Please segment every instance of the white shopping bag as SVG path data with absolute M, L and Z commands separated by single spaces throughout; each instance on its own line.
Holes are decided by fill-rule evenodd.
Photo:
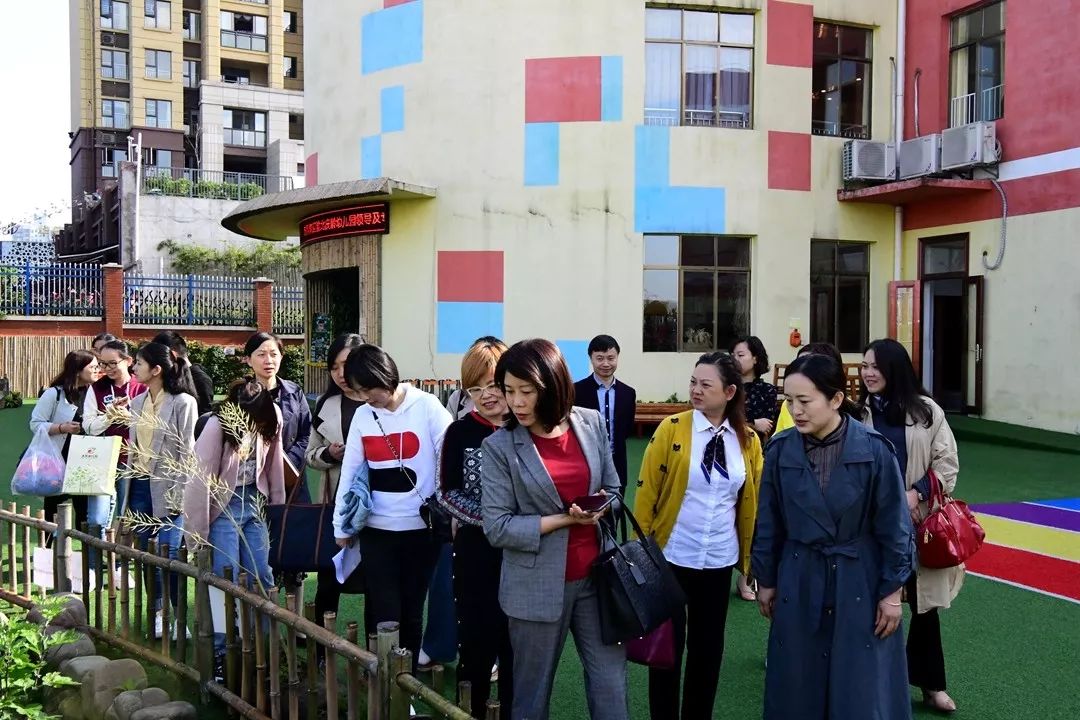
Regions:
M 62 493 L 70 495 L 114 495 L 118 461 L 121 448 L 121 438 L 117 436 L 101 436 L 71 435 Z
M 45 590 L 55 590 L 54 553 L 52 548 L 39 548 L 33 549 L 32 583 Z M 82 552 L 75 551 L 71 553 L 69 567 L 72 568 L 70 579 L 71 583 L 71 592 L 80 594 L 83 590 L 81 573 L 82 561 Z M 91 587 L 96 587 L 96 578 L 95 571 L 91 568 L 89 580 Z

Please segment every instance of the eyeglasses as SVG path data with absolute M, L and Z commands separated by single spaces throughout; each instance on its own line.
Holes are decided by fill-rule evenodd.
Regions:
M 478 386 L 471 387 L 466 390 L 470 397 L 475 399 L 480 397 L 487 393 L 497 394 L 501 394 L 501 388 L 494 382 L 482 387 Z
M 99 361 L 98 364 L 99 368 L 107 370 L 117 368 L 121 363 L 121 361 L 113 361 L 107 362 Z

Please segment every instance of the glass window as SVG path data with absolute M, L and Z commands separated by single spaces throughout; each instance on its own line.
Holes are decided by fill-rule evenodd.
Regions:
M 102 99 L 102 127 L 113 128 L 130 128 L 130 106 L 128 100 Z
M 830 342 L 842 352 L 860 353 L 868 342 L 869 326 L 869 245 L 829 241 L 812 241 L 811 247 L 810 290 L 810 341 L 815 342 Z
M 113 0 L 101 0 L 100 24 L 103 29 L 124 30 L 128 30 L 128 14 L 129 10 L 127 2 L 121 2 Z
M 265 112 L 259 112 L 225 108 L 223 112 L 223 126 L 224 144 L 229 145 L 249 147 L 266 147 L 266 116 Z
M 128 80 L 128 56 L 127 52 L 116 50 L 105 49 L 103 48 L 101 52 L 101 77 L 119 80 Z
M 250 71 L 246 69 L 222 66 L 222 81 L 226 83 L 247 85 L 250 84 Z
M 171 101 L 151 99 L 146 99 L 145 104 L 146 116 L 145 123 L 145 127 L 171 128 Z
M 144 0 L 144 27 L 154 29 L 167 30 L 171 30 L 171 3 L 164 0 Z
M 646 8 L 646 54 L 645 123 L 659 125 L 685 125 L 746 128 L 751 127 L 751 115 L 754 15 L 710 11 Z
M 127 160 L 127 154 L 126 150 L 117 148 L 103 148 L 102 153 L 101 177 L 119 177 L 119 163 Z
M 221 11 L 221 43 L 224 47 L 267 52 L 267 18 L 262 16 Z
M 298 30 L 298 14 L 294 11 L 284 11 L 283 16 L 284 32 L 289 33 L 296 33 Z
M 953 18 L 951 22 L 950 79 L 950 125 L 954 127 L 982 120 L 991 121 L 1003 118 L 1004 104 L 1005 2 L 1001 1 Z
M 183 69 L 183 87 L 188 88 L 198 88 L 201 79 L 200 70 L 201 65 L 200 61 L 188 59 L 184 59 L 182 63 Z
M 923 276 L 957 273 L 963 276 L 967 276 L 967 255 L 968 245 L 966 236 L 955 237 L 931 241 L 923 243 L 922 272 Z
M 705 352 L 728 347 L 738 337 L 748 333 L 750 316 L 750 239 L 741 237 L 686 235 L 645 235 L 644 242 L 643 350 L 647 352 Z
M 288 56 L 284 56 L 284 66 L 283 64 L 284 72 L 283 71 L 284 77 L 291 78 L 297 78 L 297 66 L 295 57 Z
M 145 54 L 145 77 L 155 79 L 171 79 L 171 52 L 167 51 L 146 49 Z
M 185 40 L 201 41 L 201 13 L 185 10 L 183 13 L 183 36 Z
M 813 134 L 855 138 L 868 138 L 870 134 L 872 47 L 872 30 L 819 21 L 814 24 L 812 84 L 812 130 Z

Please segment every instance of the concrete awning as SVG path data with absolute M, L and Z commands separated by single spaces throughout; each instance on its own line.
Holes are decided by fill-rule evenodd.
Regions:
M 984 179 L 973 180 L 967 179 L 919 177 L 911 179 L 896 181 L 863 188 L 849 190 L 841 189 L 837 191 L 838 201 L 845 202 L 875 203 L 902 206 L 924 201 L 984 192 L 994 189 L 992 181 Z
M 256 239 L 280 241 L 299 234 L 299 224 L 302 219 L 316 213 L 349 207 L 357 202 L 425 199 L 435 197 L 436 189 L 385 177 L 367 180 L 360 180 L 318 185 L 276 193 L 268 193 L 242 203 L 232 212 L 221 220 L 221 224 L 230 231 Z

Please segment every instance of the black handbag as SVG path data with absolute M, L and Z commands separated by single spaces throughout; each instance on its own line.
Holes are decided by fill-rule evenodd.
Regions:
M 328 484 L 324 480 L 323 503 L 295 503 L 294 499 L 301 483 L 296 482 L 285 504 L 265 505 L 270 541 L 270 552 L 269 561 L 273 570 L 279 573 L 313 572 L 323 570 L 333 570 L 333 556 L 338 552 L 332 522 L 334 504 L 327 501 L 329 491 Z
M 603 553 L 593 562 L 592 579 L 597 593 L 602 640 L 606 644 L 622 643 L 646 635 L 674 616 L 685 603 L 685 596 L 655 540 L 644 534 L 636 519 L 623 501 L 622 513 L 618 513 L 617 523 L 622 537 L 605 522 L 600 523 L 601 531 L 607 539 L 614 543 L 614 548 Z M 628 519 L 638 537 L 628 541 L 626 523 Z

